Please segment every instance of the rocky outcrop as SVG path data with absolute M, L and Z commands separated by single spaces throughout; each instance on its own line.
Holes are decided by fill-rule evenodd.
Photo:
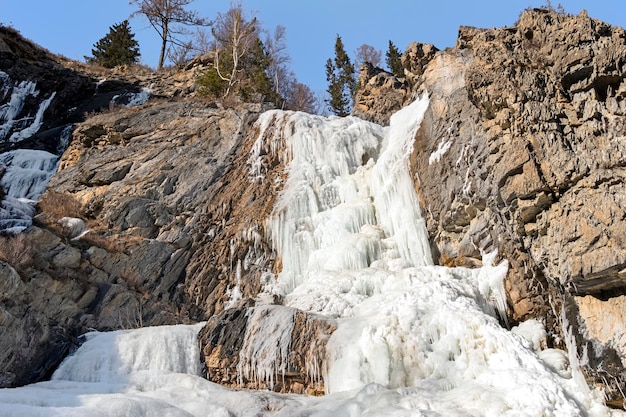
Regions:
M 20 272 L 24 295 L 54 292 L 54 297 L 5 299 L 0 303 L 23 328 L 7 329 L 2 339 L 4 353 L 20 356 L 23 360 L 6 363 L 4 385 L 17 385 L 40 379 L 56 365 L 73 343 L 73 337 L 89 328 L 111 329 L 204 320 L 221 311 L 231 300 L 228 294 L 235 288 L 244 297 L 256 296 L 260 288 L 260 272 L 273 269 L 274 256 L 264 241 L 263 220 L 269 215 L 277 189 L 274 181 L 254 182 L 247 167 L 250 150 L 258 134 L 252 127 L 262 107 L 254 105 L 226 110 L 202 101 L 156 101 L 140 107 L 124 108 L 93 116 L 74 130 L 72 143 L 62 157 L 59 167 L 40 203 L 34 226 L 26 232 L 36 264 L 24 266 Z M 57 333 L 43 332 L 38 346 L 29 341 L 15 345 L 16 334 L 32 338 L 36 328 L 18 321 L 23 316 L 32 316 L 37 325 L 56 329 Z M 282 167 L 268 154 L 261 161 L 268 178 L 280 178 Z M 47 358 L 45 364 L 33 357 L 35 350 Z M 33 350 L 23 351 L 25 344 Z
M 371 63 L 365 62 L 360 69 L 358 83 L 358 94 L 354 104 L 353 115 L 386 126 L 389 122 L 389 115 L 394 113 L 402 108 L 410 92 L 409 84 L 404 80 L 397 78 L 391 74 L 379 68 L 374 67 Z
M 17 121 L 0 139 L 0 153 L 13 149 L 38 149 L 57 154 L 63 151 L 62 137 L 61 133 L 66 126 L 83 120 L 86 114 L 108 107 L 115 103 L 114 97 L 127 97 L 140 91 L 142 87 L 138 84 L 118 78 L 116 81 L 105 81 L 108 74 L 105 70 L 100 74 L 77 71 L 73 62 L 53 54 L 25 39 L 14 29 L 0 26 L 0 89 L 3 93 L 3 103 L 14 97 L 24 96 L 23 105 L 13 117 Z M 21 141 L 6 141 L 12 134 L 24 128 L 24 121 L 33 120 L 44 100 L 49 100 L 41 119 L 41 126 Z
M 183 70 L 156 74 L 139 68 L 110 70 L 89 66 L 55 56 L 22 38 L 14 29 L 0 29 L 0 58 L 9 84 L 3 86 L 9 92 L 14 80 L 25 80 L 37 86 L 39 96 L 53 96 L 45 115 L 42 131 L 87 117 L 87 121 L 71 129 L 71 143 L 61 159 L 58 171 L 38 205 L 34 225 L 17 237 L 6 236 L 0 246 L 0 281 L 4 283 L 0 300 L 2 321 L 0 386 L 17 386 L 44 379 L 76 343 L 76 337 L 89 329 L 112 329 L 205 320 L 229 303 L 229 291 L 236 287 L 244 297 L 258 294 L 260 270 L 272 270 L 273 255 L 260 237 L 264 235 L 262 220 L 267 217 L 277 190 L 273 182 L 260 183 L 252 181 L 247 167 L 250 149 L 258 133 L 250 129 L 263 106 L 246 104 L 226 111 L 215 103 L 193 100 L 196 73 L 204 67 L 200 61 Z M 143 106 L 126 108 L 122 96 L 148 88 L 154 100 Z M 266 154 L 261 169 L 271 177 L 280 178 L 282 168 Z M 38 147 L 36 139 L 20 142 L 21 147 Z M 42 142 L 41 147 L 49 146 L 59 152 L 58 142 Z M 8 247 L 16 247 L 21 256 L 9 254 Z M 63 113 L 74 107 L 73 116 Z M 102 108 L 105 113 L 91 113 Z M 81 91 L 72 97 L 75 88 Z
M 255 306 L 253 301 L 249 300 L 250 307 L 245 306 L 229 309 L 211 318 L 201 332 L 199 338 L 200 347 L 206 367 L 207 378 L 215 382 L 235 388 L 267 389 L 279 392 L 305 393 L 312 395 L 320 395 L 324 393 L 323 377 L 326 365 L 326 342 L 335 329 L 335 324 L 327 318 L 314 316 L 295 309 L 278 305 L 265 305 Z M 267 335 L 265 337 L 247 337 L 254 333 Z
M 407 48 L 402 57 L 402 64 L 405 70 L 405 75 L 410 85 L 414 86 L 420 82 L 420 78 L 424 72 L 428 63 L 433 59 L 439 50 L 434 45 L 415 42 L 412 42 Z
M 589 340 L 592 345 L 587 372 L 592 378 L 599 368 L 624 369 L 616 355 L 602 356 L 610 350 L 623 351 L 623 346 L 598 328 L 594 318 L 607 306 L 615 311 L 626 288 L 626 256 L 624 207 L 626 146 L 624 135 L 626 81 L 626 31 L 590 18 L 585 14 L 573 16 L 537 9 L 524 12 L 514 27 L 491 30 L 461 27 L 455 48 L 433 54 L 414 44 L 403 57 L 413 87 L 413 97 L 427 91 L 432 102 L 415 140 L 412 163 L 434 251 L 441 264 L 473 266 L 481 263 L 481 254 L 496 249 L 510 264 L 506 285 L 512 323 L 539 316 L 549 327 L 556 345 L 562 333 L 562 310 L 578 334 L 579 354 Z M 613 326 L 624 328 L 623 317 L 617 313 Z M 608 396 L 619 402 L 618 388 Z M 578 304 L 586 317 L 578 318 Z M 380 118 L 376 105 L 370 112 Z M 612 385 L 624 387 L 623 378 Z M 387 104 L 382 97 L 380 110 Z

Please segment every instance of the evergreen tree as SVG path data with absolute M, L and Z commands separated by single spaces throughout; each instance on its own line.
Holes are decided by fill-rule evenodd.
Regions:
M 111 26 L 108 34 L 97 42 L 92 50 L 92 57 L 85 57 L 86 61 L 90 63 L 96 63 L 108 68 L 111 68 L 120 65 L 129 65 L 137 62 L 140 55 L 138 42 L 134 38 L 134 34 L 131 32 L 128 20 L 126 20 L 121 23 Z
M 330 106 L 330 110 L 337 115 L 343 117 L 350 114 L 357 84 L 355 76 L 355 70 L 345 49 L 341 37 L 337 35 L 335 46 L 335 56 L 334 60 L 328 59 L 326 65 L 326 76 L 329 84 L 327 92 L 330 98 L 325 101 Z
M 267 73 L 270 66 L 271 59 L 267 52 L 264 44 L 258 37 L 247 58 L 243 60 L 243 66 L 245 71 L 249 78 L 249 83 L 252 91 L 262 96 L 265 100 L 269 100 L 277 105 L 282 101 L 275 91 L 272 81 Z M 246 98 L 245 94 L 241 95 Z
M 389 41 L 389 48 L 386 54 L 386 63 L 389 69 L 395 76 L 400 77 L 404 77 L 404 69 L 401 60 L 401 54 L 397 47 L 393 43 L 390 39 Z

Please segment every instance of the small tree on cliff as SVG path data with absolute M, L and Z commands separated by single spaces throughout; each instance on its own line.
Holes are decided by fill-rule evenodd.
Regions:
M 160 53 L 157 70 L 160 70 L 163 66 L 166 55 L 168 44 L 172 43 L 176 45 L 185 45 L 180 37 L 191 34 L 184 26 L 207 26 L 211 23 L 205 19 L 198 16 L 197 12 L 188 10 L 185 8 L 195 0 L 130 0 L 130 4 L 139 7 L 132 15 L 144 15 L 148 20 L 151 25 L 157 32 L 161 39 L 161 44 Z
M 389 69 L 395 76 L 400 77 L 404 77 L 404 68 L 401 61 L 401 54 L 397 47 L 393 43 L 390 39 L 389 41 L 389 48 L 386 54 L 386 64 Z
M 259 47 L 258 40 L 259 40 L 258 33 L 259 31 L 257 19 L 253 17 L 250 21 L 245 17 L 245 12 L 241 4 L 233 4 L 229 10 L 225 13 L 218 13 L 212 32 L 215 42 L 215 55 L 214 70 L 219 78 L 226 84 L 224 96 L 229 94 L 232 88 L 242 77 L 242 73 L 244 69 L 245 58 L 253 48 Z
M 134 34 L 131 32 L 128 20 L 126 20 L 121 23 L 111 26 L 107 35 L 99 40 L 94 46 L 92 50 L 92 57 L 85 57 L 86 61 L 90 63 L 96 63 L 108 68 L 111 68 L 120 65 L 129 65 L 137 62 L 140 55 L 138 42 L 134 38 Z
M 353 99 L 356 92 L 356 85 L 355 70 L 345 49 L 341 37 L 337 34 L 335 45 L 335 56 L 334 60 L 329 58 L 326 64 L 326 77 L 329 84 L 327 90 L 329 97 L 326 101 L 332 112 L 341 117 L 349 115 L 352 108 Z
M 372 46 L 367 44 L 363 44 L 355 50 L 355 66 L 358 70 L 364 62 L 370 62 L 373 66 L 378 67 L 380 66 L 381 55 L 381 51 L 377 50 Z

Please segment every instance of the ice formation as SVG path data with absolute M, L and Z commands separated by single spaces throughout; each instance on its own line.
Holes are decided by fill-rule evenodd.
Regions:
M 18 142 L 29 138 L 39 130 L 43 121 L 43 115 L 55 96 L 54 92 L 46 99 L 41 100 L 35 116 L 28 115 L 21 117 L 26 100 L 30 97 L 38 97 L 39 91 L 36 87 L 36 82 L 30 81 L 23 81 L 12 86 L 12 81 L 6 73 L 0 71 L 0 81 L 2 85 L 3 99 L 11 90 L 11 95 L 8 102 L 0 106 L 0 141 L 7 140 L 7 134 L 12 133 L 8 140 L 11 142 Z
M 299 309 L 335 319 L 337 327 L 328 344 L 328 370 L 323 377 L 328 394 L 323 397 L 283 395 L 268 392 L 227 390 L 200 378 L 191 358 L 199 356 L 194 338 L 199 326 L 139 330 L 87 336 L 89 340 L 56 372 L 54 380 L 12 390 L 0 390 L 0 415 L 139 416 L 377 416 L 607 416 L 624 414 L 604 407 L 600 393 L 589 389 L 576 367 L 579 361 L 572 348 L 568 356 L 544 347 L 545 330 L 539 321 L 524 323 L 513 332 L 501 326 L 496 316 L 505 308 L 502 280 L 507 270 L 506 263 L 495 264 L 495 254 L 485 254 L 482 269 L 448 268 L 433 265 L 424 223 L 407 164 L 414 136 L 429 102 L 426 96 L 395 114 L 388 129 L 353 118 L 326 118 L 299 113 L 268 112 L 257 121 L 261 134 L 249 158 L 250 179 L 265 182 L 263 167 L 255 158 L 286 146 L 283 156 L 289 174 L 268 223 L 270 240 L 283 261 L 283 272 L 268 279 L 263 300 L 280 293 L 286 306 L 259 305 L 249 311 L 247 332 L 240 355 L 240 376 L 270 382 L 284 372 L 295 310 Z
M 45 151 L 21 149 L 0 154 L 0 166 L 5 168 L 5 172 L 0 180 L 0 184 L 6 194 L 0 203 L 0 230 L 14 232 L 22 230 L 31 224 L 34 211 L 34 203 L 43 193 L 50 178 L 55 171 L 58 163 L 58 156 Z
M 34 202 L 41 196 L 49 179 L 57 166 L 58 156 L 44 151 L 21 149 L 0 154 L 0 170 L 5 171 L 0 180 L 0 184 L 7 195 L 0 202 L 0 231 L 7 232 L 18 232 L 29 226 L 34 212 Z M 35 82 L 26 80 L 15 84 L 6 73 L 0 71 L 0 87 L 3 101 L 10 94 L 8 101 L 0 106 L 0 142 L 6 141 L 15 143 L 28 139 L 38 132 L 42 126 L 44 114 L 57 93 L 52 93 L 46 98 L 41 99 L 35 115 L 25 114 L 24 107 L 28 99 L 38 97 L 40 93 Z M 59 147 L 63 147 L 62 151 L 67 144 L 71 128 L 67 127 L 61 132 Z
M 112 98 L 111 103 L 114 104 L 120 104 L 127 108 L 142 105 L 151 97 L 152 89 L 143 87 L 139 92 L 127 92 L 120 95 L 116 95 Z

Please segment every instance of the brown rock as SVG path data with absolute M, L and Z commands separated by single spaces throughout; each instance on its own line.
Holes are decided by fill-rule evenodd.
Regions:
M 332 320 L 316 316 L 291 308 L 275 305 L 254 306 L 228 309 L 210 319 L 200 333 L 199 341 L 204 360 L 208 379 L 235 388 L 267 389 L 279 392 L 305 393 L 311 395 L 320 395 L 324 393 L 323 376 L 326 364 L 326 342 L 336 327 Z
M 558 344 L 561 333 L 559 312 L 571 293 L 581 297 L 591 294 L 606 300 L 619 296 L 626 290 L 626 220 L 623 216 L 626 150 L 624 135 L 626 100 L 626 31 L 589 18 L 586 14 L 575 16 L 535 9 L 524 12 L 515 26 L 501 29 L 484 29 L 461 27 L 455 48 L 433 53 L 418 45 L 405 53 L 405 65 L 412 89 L 406 100 L 428 91 L 431 104 L 416 136 L 411 162 L 435 256 L 443 262 L 456 264 L 458 259 L 480 261 L 480 253 L 498 249 L 499 256 L 508 260 L 510 267 L 505 284 L 510 309 L 508 318 L 513 322 L 539 316 L 547 323 L 552 342 Z M 579 335 L 579 348 L 590 342 L 596 351 L 617 348 L 615 340 L 587 335 L 574 316 L 571 321 Z M 612 326 L 619 335 L 626 324 L 619 315 Z M 599 362 L 592 362 L 587 369 L 589 375 L 594 375 Z

